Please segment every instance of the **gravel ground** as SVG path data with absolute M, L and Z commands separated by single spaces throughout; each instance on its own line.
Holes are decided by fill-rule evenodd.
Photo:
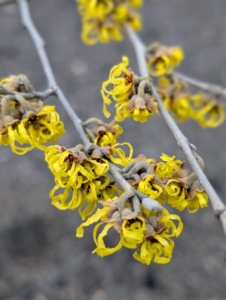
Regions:
M 214 218 L 211 207 L 192 215 L 185 212 L 181 214 L 185 227 L 181 237 L 177 240 L 172 261 L 167 265 L 152 264 L 148 266 L 137 263 L 131 256 L 131 251 L 125 249 L 111 256 L 103 259 L 91 254 L 94 247 L 92 239 L 92 230 L 88 228 L 84 239 L 75 239 L 75 229 L 80 222 L 76 212 L 70 211 L 59 211 L 50 204 L 49 191 L 53 185 L 53 179 L 43 160 L 43 153 L 36 150 L 21 157 L 15 155 L 2 146 L 0 158 L 1 166 L 0 195 L 0 299 L 33 300 L 72 300 L 76 299 L 107 300 L 136 300 L 193 299 L 222 300 L 226 299 L 226 247 L 225 238 L 218 220 Z M 100 91 L 101 84 L 107 77 L 110 68 L 120 60 L 122 55 L 127 54 L 135 71 L 137 66 L 133 50 L 127 38 L 122 43 L 112 42 L 107 45 L 85 46 L 80 39 L 81 22 L 73 0 L 32 0 L 30 4 L 34 21 L 47 44 L 47 50 L 57 81 L 68 98 L 72 106 L 83 120 L 92 116 L 103 118 Z M 143 11 L 144 25 L 140 35 L 145 42 L 159 41 L 170 45 L 181 44 L 187 56 L 179 70 L 184 73 L 210 82 L 225 85 L 226 79 L 225 67 L 226 63 L 226 9 L 225 0 L 190 0 L 146 1 Z M 0 78 L 9 74 L 26 73 L 37 90 L 46 89 L 46 82 L 39 61 L 29 37 L 21 26 L 17 5 L 10 5 L 0 8 Z M 206 174 L 221 197 L 225 200 L 226 186 L 224 180 L 226 165 L 225 151 L 226 147 L 225 136 L 226 123 L 216 129 L 203 130 L 193 121 L 178 125 L 191 142 L 195 144 L 206 163 Z M 136 155 L 143 153 L 150 157 L 158 158 L 162 152 L 184 158 L 173 137 L 162 119 L 156 116 L 142 126 L 128 119 L 124 124 L 125 133 L 121 141 L 126 140 L 133 144 Z M 79 143 L 79 139 L 63 109 L 53 96 L 48 102 L 57 106 L 68 132 L 61 140 L 61 144 L 70 147 Z

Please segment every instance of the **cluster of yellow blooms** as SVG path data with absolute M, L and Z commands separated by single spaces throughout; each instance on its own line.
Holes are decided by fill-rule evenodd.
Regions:
M 187 207 L 190 212 L 194 212 L 201 208 L 206 207 L 208 199 L 195 173 L 190 173 L 185 167 L 185 163 L 173 157 L 162 154 L 161 158 L 163 162 L 156 163 L 152 158 L 147 159 L 144 155 L 139 155 L 136 159 L 132 159 L 132 145 L 125 143 L 131 150 L 127 157 L 120 144 L 110 145 L 114 140 L 107 135 L 101 140 L 100 131 L 102 136 L 115 124 L 105 124 L 100 120 L 92 118 L 82 125 L 86 128 L 91 124 L 95 124 L 91 131 L 92 139 L 102 141 L 100 146 L 93 144 L 86 150 L 82 144 L 70 149 L 59 146 L 49 146 L 46 151 L 46 161 L 55 179 L 55 186 L 50 193 L 53 205 L 62 210 L 68 209 L 73 210 L 77 208 L 83 222 L 77 229 L 76 237 L 84 237 L 84 228 L 97 222 L 92 235 L 97 248 L 92 252 L 102 257 L 112 254 L 124 247 L 135 250 L 133 257 L 144 264 L 149 264 L 153 261 L 160 264 L 168 263 L 171 259 L 174 246 L 174 242 L 171 238 L 178 237 L 183 229 L 183 225 L 179 216 L 169 213 L 164 207 L 160 210 L 147 208 L 144 202 L 139 203 L 139 209 L 134 205 L 133 197 L 129 196 L 125 199 L 125 193 L 116 183 L 110 179 L 109 164 L 113 163 L 119 166 L 117 170 L 132 187 L 149 200 L 155 199 L 160 205 L 166 202 L 180 211 Z M 120 236 L 118 244 L 110 249 L 105 243 L 104 238 L 113 226 Z M 102 204 L 104 208 L 96 210 L 98 202 Z M 123 206 L 119 205 L 123 197 L 125 201 Z M 103 226 L 102 232 L 98 230 Z M 103 145 L 106 141 L 107 145 Z
M 61 122 L 58 114 L 55 110 L 55 106 L 43 106 L 43 102 L 41 100 L 37 101 L 33 98 L 33 102 L 28 101 L 18 94 L 16 95 L 0 95 L 1 107 L 0 132 L 0 144 L 5 146 L 9 145 L 14 153 L 21 155 L 36 148 L 43 150 L 46 150 L 45 142 L 54 142 L 58 141 L 61 135 L 65 132 L 63 123 Z M 25 75 L 21 75 L 17 76 L 12 76 L 0 80 L 0 86 L 12 92 L 32 92 L 33 88 Z
M 133 257 L 144 264 L 149 264 L 153 261 L 160 264 L 168 263 L 171 259 L 174 246 L 174 241 L 170 238 L 179 236 L 183 228 L 183 225 L 179 216 L 170 214 L 165 208 L 159 211 L 147 209 L 142 203 L 140 206 L 140 210 L 136 211 L 132 199 L 127 199 L 126 205 L 121 210 L 119 204 L 119 199 L 123 196 L 111 198 L 107 201 L 99 201 L 104 207 L 98 210 L 77 228 L 76 234 L 78 238 L 84 236 L 84 227 L 91 225 L 98 222 L 93 231 L 93 236 L 96 248 L 93 252 L 102 257 L 112 254 L 124 247 L 135 250 Z M 146 159 L 145 155 L 140 155 L 135 159 L 131 160 L 129 164 L 120 171 L 124 178 L 139 192 L 162 204 L 167 201 L 171 206 L 181 211 L 186 207 L 190 213 L 207 206 L 208 198 L 195 173 L 190 173 L 185 167 L 185 163 L 173 157 L 162 154 L 161 158 L 164 162 L 157 163 L 152 159 Z M 120 237 L 118 244 L 112 248 L 107 247 L 104 241 L 104 238 L 112 227 L 119 233 Z M 98 229 L 104 226 L 100 233 Z M 176 227 L 174 221 L 178 222 Z
M 154 76 L 159 76 L 172 73 L 175 67 L 177 67 L 181 62 L 184 58 L 184 54 L 182 49 L 179 47 L 169 47 L 156 43 L 154 43 L 149 46 L 146 51 L 147 63 L 148 70 L 151 75 Z
M 164 204 L 166 202 L 173 207 L 181 211 L 187 208 L 190 213 L 194 213 L 200 208 L 206 207 L 208 202 L 208 197 L 204 191 L 203 187 L 199 181 L 195 172 L 191 172 L 185 168 L 185 164 L 186 163 L 174 158 L 176 156 L 170 157 L 163 153 L 160 157 L 164 162 L 156 163 L 154 159 L 147 159 L 143 155 L 134 160 L 122 171 L 123 176 L 139 191 L 153 199 L 157 200 L 160 204 Z
M 204 128 L 210 127 L 214 128 L 222 124 L 225 118 L 225 110 L 224 105 L 220 103 L 216 96 L 211 96 L 203 93 L 199 93 L 192 95 L 190 93 L 187 85 L 176 77 L 172 75 L 164 76 L 159 78 L 158 83 L 157 89 L 162 100 L 164 104 L 168 111 L 172 112 L 173 116 L 176 121 L 185 121 L 190 118 L 195 120 Z
M 133 117 L 134 120 L 142 123 L 152 116 L 154 112 L 157 112 L 157 104 L 155 100 L 156 96 L 152 94 L 152 89 L 151 78 L 141 77 L 135 76 L 131 69 L 127 68 L 129 64 L 129 61 L 127 57 L 122 57 L 122 62 L 112 68 L 109 75 L 109 79 L 103 83 L 101 92 L 103 99 L 103 112 L 106 117 L 110 117 L 110 113 L 107 109 L 107 105 L 111 105 L 112 99 L 118 103 L 115 104 L 116 112 L 115 121 L 124 121 L 126 118 Z
M 154 43 L 148 47 L 146 51 L 147 65 L 149 73 L 154 76 L 163 76 L 158 79 L 158 92 L 165 106 L 173 115 L 175 121 L 185 121 L 190 118 L 196 120 L 203 128 L 212 127 L 216 127 L 222 124 L 225 119 L 225 110 L 224 105 L 220 103 L 216 96 L 199 93 L 191 96 L 188 86 L 174 75 L 172 73 L 176 67 L 180 64 L 184 57 L 183 50 L 179 47 L 169 47 L 156 43 Z
M 55 185 L 50 192 L 53 206 L 61 210 L 78 210 L 83 222 L 76 230 L 76 236 L 80 238 L 84 236 L 84 227 L 97 223 L 93 231 L 93 236 L 96 247 L 93 252 L 102 257 L 112 254 L 124 247 L 135 250 L 132 257 L 148 266 L 152 261 L 163 264 L 171 260 L 174 244 L 173 238 L 179 236 L 183 228 L 183 223 L 178 215 L 170 214 L 162 205 L 166 203 L 180 211 L 187 209 L 191 214 L 208 205 L 208 197 L 195 172 L 190 172 L 185 166 L 185 162 L 165 154 L 160 155 L 162 162 L 158 162 L 141 154 L 137 158 L 133 158 L 133 147 L 128 143 L 118 144 L 117 139 L 123 132 L 122 128 L 113 122 L 108 124 L 92 117 L 83 124 L 83 129 L 92 144 L 87 150 L 82 144 L 69 149 L 60 145 L 45 146 L 45 142 L 57 142 L 65 129 L 54 106 L 43 106 L 43 101 L 36 99 L 33 88 L 25 74 L 0 80 L 0 88 L 4 94 L 0 95 L 1 110 L 0 115 L 0 145 L 10 145 L 13 152 L 22 155 L 35 148 L 45 150 L 45 159 L 51 172 L 53 173 Z M 150 75 L 159 76 L 157 90 L 167 110 L 171 111 L 177 121 L 184 121 L 190 118 L 195 119 L 202 127 L 217 127 L 225 120 L 224 108 L 216 97 L 202 94 L 191 95 L 187 85 L 171 74 L 184 58 L 183 50 L 178 47 L 168 47 L 155 43 L 146 50 L 147 65 Z M 141 123 L 146 122 L 154 113 L 158 113 L 158 106 L 150 77 L 137 77 L 129 67 L 129 59 L 124 55 L 122 62 L 112 68 L 108 80 L 103 83 L 101 92 L 103 99 L 103 111 L 106 118 L 111 115 L 107 108 L 114 100 L 116 110 L 115 121 L 122 121 L 130 117 Z M 83 24 L 82 37 L 84 42 L 91 45 L 97 42 L 106 43 L 111 39 L 121 40 L 123 27 L 126 22 L 135 30 L 141 29 L 141 20 L 137 10 L 142 4 L 142 0 L 77 0 Z M 119 235 L 119 241 L 115 247 L 109 248 L 104 240 L 112 226 Z M 205 167 L 201 157 L 194 153 L 201 168 Z M 127 156 L 123 149 L 124 144 L 130 148 Z M 96 208 L 99 202 L 104 208 Z M 114 171 L 118 176 L 114 176 Z
M 111 69 L 108 80 L 103 82 L 101 92 L 103 99 L 103 112 L 106 117 L 110 117 L 110 113 L 106 107 L 112 103 L 112 99 L 116 102 L 115 106 L 116 110 L 115 120 L 120 122 L 125 120 L 126 118 L 133 117 L 134 120 L 142 123 L 147 121 L 154 113 L 158 113 L 158 107 L 153 94 L 152 89 L 151 79 L 147 77 L 139 77 L 134 74 L 132 69 L 128 68 L 129 62 L 128 57 L 123 57 L 122 62 Z M 172 74 L 159 77 L 157 89 L 162 100 L 165 106 L 173 115 L 175 121 L 180 122 L 185 121 L 190 118 L 196 120 L 203 128 L 212 127 L 216 127 L 222 124 L 225 118 L 225 110 L 224 105 L 219 102 L 216 96 L 212 96 L 202 93 L 191 95 L 188 86 L 182 81 Z M 157 75 L 171 73 L 174 67 L 179 63 L 182 56 L 179 48 L 169 48 L 169 53 L 175 54 L 167 61 L 164 55 L 149 61 L 149 70 L 152 70 L 151 74 Z M 163 47 L 161 53 L 167 47 Z M 164 64 L 159 62 L 164 61 Z
M 130 153 L 128 157 L 126 157 L 124 152 L 121 148 L 117 148 L 121 145 L 117 144 L 111 147 L 92 145 L 87 151 L 83 145 L 77 145 L 76 147 L 69 149 L 59 146 L 50 146 L 46 149 L 45 158 L 51 171 L 55 177 L 55 185 L 49 194 L 53 205 L 62 210 L 68 209 L 72 210 L 79 208 L 80 215 L 83 219 L 90 215 L 96 207 L 99 200 L 107 200 L 116 196 L 119 196 L 122 192 L 117 187 L 115 183 L 110 180 L 109 176 L 106 175 L 109 170 L 109 161 L 124 166 L 131 160 L 132 154 L 132 148 L 130 144 L 124 143 L 130 147 Z
M 179 216 L 170 213 L 160 205 L 166 202 L 174 208 L 181 210 L 187 208 L 189 212 L 194 212 L 201 208 L 206 207 L 208 199 L 195 173 L 189 172 L 185 167 L 185 163 L 173 157 L 162 154 L 161 158 L 163 162 L 156 163 L 154 159 L 140 155 L 136 158 L 132 157 L 134 151 L 129 143 L 117 144 L 117 138 L 123 131 L 121 127 L 113 122 L 107 124 L 96 118 L 92 118 L 83 123 L 83 128 L 92 143 L 87 150 L 82 144 L 70 149 L 57 145 L 45 147 L 44 143 L 51 141 L 57 141 L 64 131 L 64 127 L 53 107 L 43 105 L 42 101 L 34 99 L 36 93 L 25 75 L 18 75 L 0 80 L 0 89 L 4 90 L 4 95 L 1 95 L 1 131 L 0 140 L 3 145 L 10 144 L 13 152 L 21 155 L 36 147 L 45 151 L 45 159 L 54 177 L 55 185 L 50 192 L 50 197 L 54 206 L 61 210 L 73 210 L 77 209 L 84 222 L 77 228 L 76 237 L 83 237 L 85 227 L 97 222 L 93 232 L 96 249 L 92 251 L 103 257 L 114 253 L 124 247 L 135 250 L 133 257 L 144 264 L 149 264 L 153 261 L 157 263 L 168 263 L 171 259 L 174 246 L 173 237 L 178 237 L 183 229 L 183 225 Z M 128 111 L 133 104 L 134 108 L 130 112 L 133 118 L 142 122 L 148 117 L 141 113 L 146 110 L 150 113 L 158 108 L 151 91 L 151 82 L 146 78 L 138 78 L 128 68 L 128 60 L 124 56 L 122 63 L 112 69 L 109 81 L 104 84 L 102 92 L 108 105 L 109 95 L 120 105 L 127 104 Z M 112 248 L 107 248 L 104 238 L 112 226 L 120 236 L 118 244 Z M 124 191 L 109 169 L 113 167 L 131 187 L 131 191 Z M 129 153 L 127 156 L 122 148 L 128 145 Z M 26 100 L 26 95 L 32 95 L 33 101 Z M 141 111 L 139 119 L 137 113 L 133 114 L 136 108 Z M 113 90 L 107 90 L 108 84 L 113 84 Z M 102 209 L 97 208 L 98 203 L 103 205 Z M 156 205 L 150 207 L 150 202 Z M 146 107 L 141 109 L 142 103 Z M 99 228 L 104 225 L 100 233 Z
M 111 39 L 116 40 L 123 40 L 122 32 L 124 24 L 127 23 L 135 30 L 139 30 L 142 27 L 140 15 L 138 14 L 137 10 L 142 4 L 142 0 L 76 0 L 78 3 L 78 9 L 82 17 L 82 23 L 83 27 L 82 32 L 82 39 L 87 45 L 92 45 L 99 41 L 102 43 L 108 43 Z
M 149 265 L 152 261 L 163 264 L 168 263 L 171 259 L 174 246 L 174 241 L 170 238 L 179 236 L 183 228 L 183 224 L 179 216 L 171 214 L 164 208 L 162 212 L 150 211 L 141 206 L 141 211 L 139 214 L 133 211 L 130 202 L 120 213 L 114 201 L 103 201 L 103 209 L 98 209 L 96 213 L 78 227 L 76 233 L 77 237 L 83 237 L 84 233 L 84 227 L 92 224 L 95 222 L 100 222 L 94 227 L 93 236 L 96 248 L 92 253 L 97 253 L 100 257 L 110 255 L 121 249 L 123 246 L 130 249 L 136 249 L 133 255 L 135 259 L 145 264 Z M 119 233 L 120 237 L 118 244 L 112 248 L 106 247 L 104 240 L 104 238 L 112 226 Z M 105 226 L 98 235 L 98 230 L 103 225 Z M 176 226 L 172 220 L 178 220 L 178 225 Z

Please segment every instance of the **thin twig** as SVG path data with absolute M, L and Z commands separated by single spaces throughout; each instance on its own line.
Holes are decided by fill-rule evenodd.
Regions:
M 226 97 L 226 88 L 224 88 L 218 85 L 212 84 L 198 80 L 196 79 L 180 73 L 181 72 L 173 72 L 173 75 L 185 82 L 195 87 L 212 94 L 224 97 Z M 146 49 L 146 48 L 145 44 L 142 41 L 137 35 L 136 33 L 135 35 L 138 42 L 139 39 L 140 48 L 143 48 L 144 53 Z M 128 25 L 126 25 L 126 29 L 129 30 L 128 27 Z M 151 59 L 151 54 L 150 57 Z M 149 55 L 148 56 L 149 58 Z
M 113 164 L 109 162 L 109 170 L 111 174 L 119 186 L 121 186 L 125 192 L 131 192 L 130 197 L 136 195 L 140 201 L 144 204 L 145 202 L 145 207 L 151 211 L 152 210 L 156 210 L 161 211 L 163 208 L 157 201 L 138 191 L 134 188 L 126 181 L 122 175 L 117 169 L 114 164 Z M 146 206 L 147 203 L 147 208 Z
M 44 71 L 46 77 L 48 82 L 48 87 L 55 90 L 55 94 L 58 98 L 71 120 L 79 135 L 82 140 L 85 147 L 89 147 L 91 143 L 88 139 L 84 131 L 82 126 L 82 122 L 72 108 L 67 99 L 58 85 L 54 76 L 52 69 L 50 65 L 49 59 L 45 50 L 45 43 L 36 28 L 31 18 L 29 7 L 27 0 L 17 0 L 19 7 L 21 16 L 21 20 L 23 25 L 27 30 L 33 42 L 37 52 Z
M 6 89 L 2 86 L 0 86 L 0 94 L 3 95 L 13 95 L 11 96 L 19 95 L 28 100 L 36 98 L 38 98 L 42 100 L 46 100 L 45 99 L 50 97 L 51 95 L 55 95 L 55 92 L 57 92 L 53 89 L 52 88 L 47 90 L 43 92 L 36 92 L 36 91 L 29 93 L 23 93 L 11 91 Z
M 204 91 L 211 93 L 215 95 L 221 96 L 226 98 L 226 89 L 218 85 L 211 84 L 204 82 L 198 80 L 190 77 L 186 75 L 182 74 L 178 72 L 173 72 L 174 75 L 178 78 L 187 83 Z
M 133 195 L 131 197 L 134 195 L 134 191 L 131 185 L 125 180 L 120 172 L 118 172 L 114 165 L 115 164 L 113 164 L 109 162 L 109 170 L 115 180 L 124 190 L 125 191 L 131 191 Z
M 220 217 L 225 234 L 226 234 L 226 214 L 225 212 L 226 208 L 224 204 L 216 193 L 203 171 L 199 165 L 195 157 L 192 152 L 195 150 L 191 146 L 187 138 L 183 134 L 170 115 L 164 106 L 155 89 L 153 85 L 153 92 L 156 96 L 156 100 L 157 100 L 160 113 L 163 118 L 173 134 L 179 146 L 184 153 L 191 166 L 196 173 L 199 179 L 210 199 L 214 212 L 216 216 Z M 143 44 L 133 30 L 127 25 L 126 28 L 129 37 L 134 47 L 136 54 L 140 72 L 142 76 L 149 76 L 146 64 L 145 53 L 145 48 Z

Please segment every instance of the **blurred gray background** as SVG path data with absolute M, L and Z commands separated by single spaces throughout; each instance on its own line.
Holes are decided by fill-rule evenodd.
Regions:
M 21 157 L 13 154 L 8 147 L 1 147 L 0 152 L 1 169 L 0 192 L 0 299 L 63 300 L 85 299 L 98 300 L 135 300 L 194 299 L 221 300 L 226 299 L 226 240 L 219 221 L 214 217 L 211 207 L 201 210 L 197 214 L 181 213 L 185 226 L 181 237 L 177 239 L 172 261 L 166 265 L 151 264 L 150 266 L 143 265 L 132 258 L 132 251 L 124 249 L 110 257 L 100 258 L 90 252 L 94 249 L 91 227 L 85 233 L 85 238 L 79 240 L 75 236 L 75 229 L 81 222 L 75 211 L 59 211 L 51 205 L 48 195 L 53 185 L 53 178 L 47 168 L 41 151 L 36 150 Z M 83 120 L 92 116 L 103 118 L 100 92 L 101 84 L 107 78 L 110 68 L 120 61 L 122 55 L 128 55 L 133 69 L 138 71 L 133 48 L 126 37 L 122 42 L 112 42 L 106 45 L 86 46 L 80 40 L 81 23 L 74 0 L 31 0 L 30 4 L 33 17 L 39 31 L 47 43 L 47 50 L 57 81 L 69 100 L 72 106 Z M 143 29 L 139 34 L 146 43 L 157 41 L 170 45 L 180 44 L 184 49 L 186 57 L 179 70 L 184 73 L 203 80 L 226 86 L 226 0 L 146 0 L 143 10 Z M 21 26 L 17 5 L 10 5 L 0 8 L 0 76 L 23 73 L 27 75 L 36 89 L 43 91 L 46 87 L 46 80 L 28 34 Z M 202 129 L 193 120 L 179 125 L 189 140 L 197 146 L 197 151 L 204 158 L 206 165 L 205 171 L 211 182 L 224 201 L 226 192 L 225 176 L 226 166 L 226 139 L 225 135 L 226 123 L 216 129 Z M 141 153 L 157 159 L 164 152 L 170 155 L 176 154 L 183 161 L 184 156 L 161 117 L 156 116 L 142 126 L 129 119 L 123 124 L 125 132 L 120 141 L 130 141 L 135 149 L 135 155 Z M 47 103 L 56 105 L 65 124 L 67 132 L 60 143 L 68 147 L 74 146 L 80 142 L 78 136 L 64 111 L 56 98 L 52 97 Z

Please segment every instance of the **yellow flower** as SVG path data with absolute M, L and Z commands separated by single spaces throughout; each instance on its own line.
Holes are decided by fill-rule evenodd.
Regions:
M 142 243 L 144 236 L 144 232 L 146 228 L 145 222 L 144 218 L 138 216 L 134 219 L 128 220 L 124 220 L 121 225 L 120 239 L 118 243 L 115 247 L 111 248 L 106 247 L 104 240 L 104 238 L 107 234 L 110 228 L 114 227 L 115 220 L 114 219 L 107 221 L 108 224 L 101 222 L 96 225 L 94 229 L 93 234 L 94 241 L 96 245 L 96 249 L 92 252 L 97 254 L 102 257 L 112 254 L 121 249 L 123 246 L 132 249 L 136 248 L 138 244 Z M 92 224 L 102 219 L 108 219 L 109 211 L 110 210 L 108 206 L 105 206 L 104 208 L 96 210 L 98 211 L 84 223 L 80 225 L 77 229 L 76 234 L 77 237 L 83 237 L 84 233 L 84 227 Z M 98 235 L 97 231 L 104 223 L 105 225 L 101 233 Z
M 46 151 L 45 159 L 51 171 L 55 176 L 55 186 L 50 193 L 50 197 L 52 200 L 52 204 L 58 208 L 63 210 L 68 209 L 74 209 L 84 204 L 84 199 L 89 202 L 97 202 L 99 197 L 104 195 L 102 191 L 105 187 L 110 184 L 108 177 L 103 176 L 108 172 L 109 168 L 108 161 L 102 158 L 97 160 L 87 157 L 83 151 L 81 151 L 80 146 L 68 150 L 63 147 L 57 146 L 49 146 Z M 62 188 L 64 192 L 61 192 Z
M 108 156 L 110 160 L 110 161 L 114 163 L 122 166 L 126 166 L 132 159 L 133 153 L 133 149 L 131 144 L 126 142 L 123 143 L 119 143 L 112 146 L 111 149 L 114 155 L 110 154 Z M 117 147 L 120 146 L 124 146 L 122 145 L 127 145 L 129 149 L 129 156 L 127 157 L 124 151 L 120 148 Z
M 0 143 L 4 145 L 10 144 L 12 151 L 18 155 L 22 155 L 31 150 L 35 148 L 45 150 L 46 146 L 43 145 L 47 142 L 54 142 L 58 141 L 61 135 L 65 132 L 63 123 L 60 121 L 58 113 L 55 110 L 55 106 L 45 106 L 37 113 L 29 112 L 27 118 L 20 121 L 18 120 L 12 124 L 8 124 L 4 130 L 4 127 L 1 131 Z M 26 147 L 20 147 L 23 145 L 29 145 Z
M 200 94 L 196 94 L 191 97 L 192 104 L 193 104 L 195 109 L 195 113 L 193 114 L 193 118 L 204 128 L 209 128 L 207 127 L 214 128 L 219 126 L 224 122 L 225 118 L 225 109 L 224 105 L 221 104 L 218 99 L 215 98 L 205 94 L 199 93 Z
M 119 40 L 117 41 L 122 40 L 122 36 L 120 31 L 121 27 L 116 23 L 113 22 L 115 21 L 109 22 L 105 22 L 99 21 L 88 16 L 84 16 L 82 19 L 83 26 L 82 33 L 81 37 L 85 44 L 92 45 L 99 41 L 102 43 L 108 43 L 110 39 Z
M 202 208 L 207 207 L 208 203 L 208 197 L 206 193 L 204 192 L 195 191 L 195 194 L 193 198 L 189 197 L 187 189 L 181 186 L 178 179 L 172 179 L 167 182 L 166 190 L 168 195 L 170 195 L 166 198 L 168 199 L 168 203 L 174 208 L 178 209 L 180 211 L 184 210 L 186 207 L 190 213 L 194 213 L 200 208 Z
M 124 4 L 124 5 L 117 5 L 112 15 L 113 20 L 117 20 L 121 25 L 121 28 L 123 28 L 123 24 L 127 22 L 132 28 L 132 29 L 136 31 L 141 29 L 142 25 L 141 18 L 139 14 L 134 10 L 132 10 L 128 4 Z
M 146 122 L 149 118 L 153 116 L 153 111 L 149 110 L 147 109 L 149 108 L 142 108 L 134 107 L 134 108 L 130 110 L 128 107 L 128 103 L 124 103 L 122 104 L 116 104 L 116 115 L 115 120 L 121 122 L 125 120 L 126 118 L 133 117 L 134 121 L 138 121 L 141 123 L 142 123 Z M 156 108 L 157 110 L 157 106 L 156 104 Z
M 180 164 L 183 162 L 180 160 L 176 159 L 175 160 L 176 156 L 173 156 L 171 157 L 163 153 L 162 154 L 160 157 L 166 163 L 159 162 L 161 163 L 158 163 L 155 170 L 155 174 L 160 178 L 168 177 L 172 176 L 173 173 L 180 170 Z
M 110 39 L 117 40 L 121 40 L 123 37 L 121 33 L 127 21 L 134 30 L 138 30 L 142 27 L 140 16 L 135 10 L 134 8 L 138 8 L 142 4 L 141 1 L 122 1 L 117 2 L 110 0 L 77 0 L 79 4 L 78 9 L 82 17 L 83 28 L 82 31 L 82 38 L 85 43 L 89 45 L 94 44 L 99 41 L 102 43 L 108 43 Z
M 117 142 L 117 138 L 123 133 L 123 129 L 117 124 L 115 124 L 111 126 L 111 128 L 104 130 L 106 129 L 101 130 L 101 128 L 98 130 L 97 135 L 94 141 L 94 144 L 101 146 L 112 146 L 116 144 Z
M 161 196 L 162 192 L 163 192 L 162 187 L 157 184 L 154 183 L 154 176 L 152 175 L 146 177 L 138 183 L 137 190 L 148 196 L 153 199 L 157 199 Z
M 147 52 L 148 56 L 147 64 L 148 68 L 150 74 L 154 76 L 159 76 L 172 73 L 175 67 L 176 67 L 180 64 L 184 57 L 184 54 L 182 49 L 178 47 L 171 47 L 169 48 L 165 46 L 163 46 L 159 44 L 155 44 L 151 45 Z
M 101 93 L 103 98 L 104 103 L 103 104 L 103 110 L 104 114 L 106 117 L 110 117 L 110 113 L 107 109 L 107 105 L 110 105 L 112 101 L 111 101 L 110 97 L 115 101 L 119 103 L 122 103 L 128 100 L 129 100 L 129 96 L 133 93 L 134 81 L 134 76 L 133 72 L 128 69 L 127 68 L 129 64 L 129 59 L 126 56 L 122 57 L 122 61 L 123 62 L 117 65 L 112 68 L 109 75 L 109 79 L 107 81 L 103 82 L 102 87 Z M 113 85 L 113 88 L 109 89 L 108 88 L 108 87 Z
M 157 89 L 164 104 L 164 105 L 168 111 L 172 113 L 175 120 L 175 121 L 180 122 L 187 120 L 189 118 L 194 118 L 195 112 L 195 111 L 192 106 L 190 94 L 187 85 L 182 82 L 177 78 L 173 76 L 163 76 L 158 79 L 158 85 Z
M 185 121 L 189 118 L 193 118 L 194 114 L 194 110 L 192 109 L 190 101 L 190 97 L 187 95 L 180 95 L 175 99 L 173 103 L 171 103 L 171 111 L 175 114 L 174 116 L 176 121 L 180 121 L 181 122 Z
M 120 235 L 120 239 L 118 243 L 115 247 L 111 248 L 106 247 L 104 240 L 104 238 L 107 234 L 110 228 L 114 226 L 114 223 L 112 222 L 106 225 L 105 226 L 101 233 L 97 236 L 97 231 L 104 223 L 102 222 L 96 225 L 93 232 L 95 244 L 96 244 L 96 248 L 93 252 L 102 257 L 110 255 L 121 249 L 123 246 L 127 248 L 133 249 L 137 247 L 137 245 L 141 243 L 143 241 L 145 228 L 146 230 L 144 219 L 141 217 L 137 216 L 137 217 L 134 221 L 128 220 L 124 220 L 122 224 L 122 229 Z
M 110 13 L 114 7 L 114 5 L 113 1 L 109 0 L 104 0 L 100 1 L 96 0 L 76 0 L 79 4 L 78 8 L 79 12 L 83 15 L 86 14 L 91 17 L 94 18 L 96 18 L 100 20 L 104 20 L 104 19 L 108 13 Z
M 104 204 L 104 208 L 100 209 L 77 228 L 76 232 L 76 236 L 80 238 L 84 236 L 84 227 L 88 226 L 94 223 L 99 222 L 95 227 L 93 232 L 93 236 L 96 248 L 93 252 L 102 257 L 112 254 L 120 250 L 123 246 L 130 249 L 134 249 L 138 248 L 136 252 L 132 256 L 139 261 L 146 264 L 150 264 L 152 260 L 157 263 L 168 263 L 172 257 L 172 253 L 174 246 L 174 242 L 170 239 L 173 237 L 178 237 L 183 229 L 183 224 L 179 216 L 170 214 L 165 208 L 162 213 L 147 210 L 142 207 L 142 211 L 144 217 L 133 213 L 127 208 L 124 209 L 124 218 L 123 215 L 123 210 L 120 215 L 113 201 L 109 201 L 108 203 Z M 110 248 L 106 246 L 104 239 L 108 232 L 113 227 L 120 235 L 119 241 L 115 247 Z M 98 235 L 99 228 L 104 225 L 104 227 Z M 178 223 L 177 227 L 174 223 L 175 219 Z
M 108 117 L 112 114 L 107 110 L 107 105 L 110 105 L 112 101 L 111 98 L 118 103 L 115 104 L 116 109 L 116 113 L 115 120 L 122 121 L 127 118 L 132 117 L 136 121 L 138 121 L 142 123 L 147 121 L 151 117 L 155 111 L 158 112 L 157 105 L 155 100 L 156 96 L 152 94 L 152 86 L 151 82 L 149 78 L 143 78 L 135 77 L 133 72 L 129 69 L 125 68 L 128 66 L 129 62 L 127 57 L 122 57 L 123 62 L 122 63 L 112 68 L 110 72 L 109 79 L 103 83 L 101 92 L 103 99 L 103 111 L 105 116 Z M 109 84 L 111 86 L 111 90 L 108 89 Z
M 105 176 L 98 177 L 91 183 L 87 183 L 80 188 L 81 195 L 82 201 L 79 205 L 78 211 L 80 216 L 82 220 L 84 220 L 89 216 L 93 214 L 96 208 L 98 200 L 104 200 L 113 199 L 117 196 L 119 197 L 122 192 L 117 187 L 115 183 L 116 182 L 110 182 L 110 178 L 108 176 L 104 175 Z
M 159 217 L 155 212 L 148 212 L 146 209 L 145 212 L 147 213 L 146 217 L 151 221 L 149 222 L 153 224 L 152 228 L 156 224 L 157 226 L 155 232 L 154 230 L 154 235 L 150 235 L 150 237 L 145 239 L 141 245 L 138 251 L 133 254 L 133 257 L 137 260 L 145 264 L 149 265 L 152 261 L 152 260 L 156 263 L 164 264 L 169 262 L 171 259 L 174 246 L 174 242 L 170 237 L 178 237 L 183 229 L 183 224 L 179 216 L 171 214 L 164 208 L 162 213 Z M 173 221 L 174 220 L 178 221 L 178 226 L 176 227 Z
M 141 7 L 143 4 L 143 0 L 129 0 L 129 4 L 134 7 Z

